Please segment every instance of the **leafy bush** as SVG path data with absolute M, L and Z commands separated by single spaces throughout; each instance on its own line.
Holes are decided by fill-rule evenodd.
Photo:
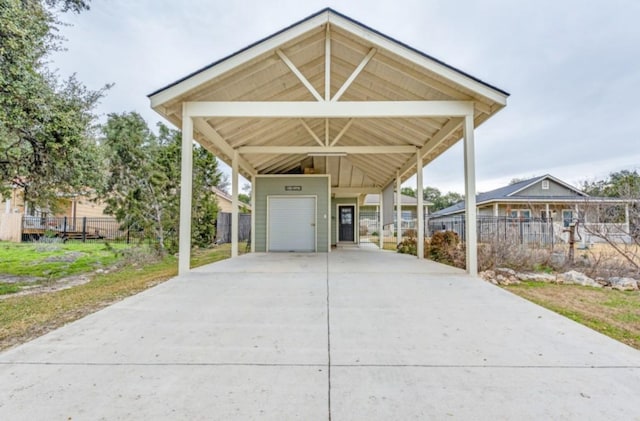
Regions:
M 429 242 L 428 248 L 425 246 L 425 257 L 438 262 L 458 267 L 464 268 L 466 264 L 465 259 L 465 253 L 461 246 L 460 240 L 458 234 L 453 231 L 440 231 L 433 234 Z

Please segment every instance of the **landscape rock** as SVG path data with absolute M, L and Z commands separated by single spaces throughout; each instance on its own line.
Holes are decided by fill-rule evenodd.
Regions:
M 618 290 L 623 291 L 638 290 L 639 288 L 638 283 L 635 279 L 626 277 L 610 277 L 609 280 L 611 287 Z
M 517 272 L 516 277 L 521 281 L 529 281 L 550 282 L 556 282 L 556 276 L 553 274 L 542 273 L 528 272 L 518 273 Z
M 593 287 L 598 288 L 602 288 L 603 285 L 581 272 L 573 270 L 558 275 L 558 281 L 564 284 L 573 284 L 577 285 Z

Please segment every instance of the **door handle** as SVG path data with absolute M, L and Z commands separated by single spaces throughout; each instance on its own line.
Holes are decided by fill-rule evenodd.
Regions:
M 316 224 L 315 223 L 311 223 L 310 225 L 315 227 Z

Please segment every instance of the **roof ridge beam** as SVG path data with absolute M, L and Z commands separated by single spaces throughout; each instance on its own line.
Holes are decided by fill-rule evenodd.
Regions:
M 339 99 L 351 85 L 364 68 L 375 54 L 378 50 L 375 48 L 371 48 L 367 55 L 363 59 L 349 77 L 343 84 L 338 91 L 331 100 L 333 102 L 339 101 Z
M 308 80 L 293 63 L 284 53 L 283 51 L 278 48 L 275 51 L 276 53 L 295 75 L 314 97 L 317 101 L 321 102 L 325 100 L 322 97 Z

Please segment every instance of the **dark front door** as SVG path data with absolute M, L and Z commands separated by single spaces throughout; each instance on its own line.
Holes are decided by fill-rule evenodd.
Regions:
M 339 241 L 343 241 L 354 242 L 354 228 L 355 206 L 339 206 Z

